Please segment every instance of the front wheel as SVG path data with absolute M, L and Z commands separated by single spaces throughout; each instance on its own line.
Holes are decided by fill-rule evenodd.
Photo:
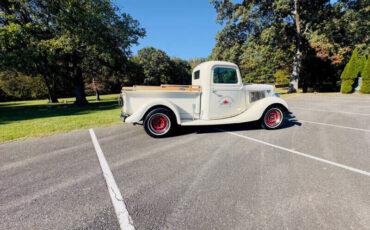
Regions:
M 175 118 L 172 112 L 167 109 L 159 108 L 153 110 L 145 117 L 144 122 L 144 128 L 146 132 L 146 133 L 152 137 L 157 138 L 169 136 L 176 124 Z
M 266 129 L 276 129 L 281 127 L 283 123 L 284 118 L 284 114 L 280 108 L 278 107 L 269 107 L 264 113 L 261 119 L 261 126 Z

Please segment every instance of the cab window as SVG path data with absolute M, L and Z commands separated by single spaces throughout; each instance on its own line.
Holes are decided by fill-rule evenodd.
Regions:
M 235 69 L 231 68 L 216 67 L 213 72 L 213 82 L 217 84 L 217 83 L 222 84 L 237 84 L 238 82 L 237 74 Z
M 194 73 L 194 80 L 196 80 L 200 78 L 200 70 L 196 71 Z

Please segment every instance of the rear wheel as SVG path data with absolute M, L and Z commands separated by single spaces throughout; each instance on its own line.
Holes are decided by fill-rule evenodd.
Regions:
M 284 114 L 280 108 L 278 107 L 269 107 L 264 113 L 261 119 L 261 126 L 266 129 L 276 129 L 281 127 L 283 123 L 284 115 Z
M 176 124 L 176 121 L 174 116 L 172 112 L 167 109 L 161 108 L 160 108 L 152 110 L 145 118 L 144 121 L 144 128 L 147 134 L 155 138 L 165 137 L 170 135 L 174 128 Z

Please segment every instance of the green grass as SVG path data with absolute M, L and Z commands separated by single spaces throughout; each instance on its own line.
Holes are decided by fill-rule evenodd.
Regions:
M 100 101 L 96 101 L 94 96 L 88 97 L 89 105 L 80 107 L 73 105 L 74 98 L 67 98 L 59 99 L 60 103 L 53 104 L 47 103 L 47 100 L 17 101 L 0 103 L 0 143 L 8 141 L 34 137 L 38 137 L 79 129 L 84 129 L 94 127 L 99 127 L 122 123 L 119 116 L 121 108 L 118 106 L 117 99 L 118 95 L 102 95 Z

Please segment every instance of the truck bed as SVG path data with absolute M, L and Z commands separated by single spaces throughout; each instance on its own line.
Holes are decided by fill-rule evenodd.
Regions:
M 198 85 L 169 85 L 163 84 L 165 85 L 155 86 L 151 86 L 135 85 L 131 87 L 122 87 L 122 91 L 136 91 L 151 90 L 178 91 L 201 91 L 201 87 Z
M 197 85 L 162 85 L 158 86 L 144 86 L 122 87 L 122 94 L 124 102 L 124 110 L 127 114 L 131 115 L 137 111 L 155 98 L 158 100 L 157 103 L 161 100 L 169 102 L 176 106 L 176 110 L 180 113 L 181 118 L 186 119 L 199 119 L 200 109 L 201 87 Z

